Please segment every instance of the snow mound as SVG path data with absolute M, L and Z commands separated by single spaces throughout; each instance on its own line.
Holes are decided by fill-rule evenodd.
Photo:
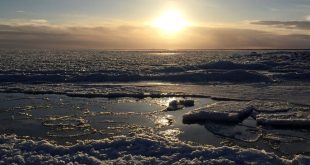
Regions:
M 286 113 L 274 114 L 258 114 L 256 117 L 257 123 L 263 125 L 275 126 L 279 126 L 302 127 L 309 127 L 310 125 L 310 114 L 306 112 L 299 111 L 299 112 Z
M 248 106 L 246 103 L 242 102 L 236 102 L 230 101 L 232 102 L 220 102 L 201 108 L 192 111 L 183 115 L 183 122 L 186 123 L 191 123 L 207 121 L 231 122 L 239 122 L 250 115 L 252 112 L 252 107 Z
M 299 155 L 290 160 L 282 158 L 268 152 L 252 149 L 244 149 L 236 147 L 213 147 L 193 146 L 178 142 L 173 142 L 153 136 L 149 136 L 145 135 L 140 137 L 136 136 L 130 137 L 120 136 L 109 139 L 81 141 L 77 144 L 70 146 L 57 145 L 45 140 L 41 140 L 37 141 L 29 139 L 21 139 L 14 135 L 0 135 L 0 164 L 86 164 L 170 164 L 306 164 L 310 162 L 310 157 Z

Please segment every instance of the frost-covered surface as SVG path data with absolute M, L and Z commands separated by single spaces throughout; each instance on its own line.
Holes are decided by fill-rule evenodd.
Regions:
M 253 107 L 255 110 L 256 111 L 260 113 L 271 113 L 286 112 L 292 109 L 294 107 L 287 102 L 279 101 L 269 101 L 255 100 L 250 102 L 249 101 L 249 105 Z
M 183 115 L 183 122 L 188 123 L 198 123 L 211 121 L 215 121 L 224 123 L 231 122 L 240 122 L 251 115 L 253 117 L 254 117 L 258 124 L 272 126 L 282 126 L 305 127 L 310 127 L 310 110 L 308 106 L 302 106 L 292 105 L 286 102 L 277 101 L 263 101 L 255 100 L 248 102 L 231 102 L 233 101 L 215 103 L 199 109 L 193 110 Z
M 309 51 L 278 51 L 262 50 L 255 53 L 250 53 L 250 51 L 116 51 L 74 50 L 28 50 L 0 49 L 0 83 L 61 83 L 100 82 L 125 82 L 148 81 L 176 82 L 181 83 L 215 83 L 227 82 L 234 83 L 255 83 L 264 82 L 264 83 L 297 81 L 300 82 L 309 82 Z
M 267 101 L 255 100 L 248 103 L 248 104 L 253 107 L 254 111 L 252 115 L 256 120 L 258 124 L 272 126 L 284 126 L 289 127 L 287 126 L 300 127 L 309 127 L 310 125 L 310 110 L 308 106 L 301 106 L 289 104 L 288 102 L 278 101 Z
M 202 108 L 197 109 L 185 114 L 183 117 L 183 121 L 187 123 L 203 121 L 211 121 L 232 122 L 239 122 L 243 119 L 248 116 L 252 113 L 252 109 L 250 106 L 243 102 L 218 102 L 220 103 L 215 103 Z
M 297 111 L 297 112 L 286 113 L 272 114 L 258 114 L 256 117 L 258 124 L 273 126 L 284 126 L 289 127 L 287 126 L 300 127 L 309 127 L 310 125 L 310 113 L 308 112 Z
M 287 125 L 283 128 L 267 127 L 256 124 L 264 121 L 267 126 L 277 123 L 287 123 L 291 126 L 304 126 L 309 122 L 309 92 L 310 54 L 308 50 L 302 51 L 291 50 L 281 51 L 274 50 L 246 51 L 112 51 L 78 50 L 26 50 L 0 49 L 0 58 L 0 139 L 0 164 L 8 164 L 14 162 L 19 165 L 25 162 L 29 164 L 43 163 L 50 164 L 78 163 L 91 164 L 127 163 L 162 164 L 230 164 L 256 163 L 261 164 L 309 164 L 309 143 L 310 139 L 309 127 L 290 129 Z M 204 122 L 190 125 L 182 123 L 183 115 L 190 111 L 220 101 L 229 106 L 217 104 L 213 110 L 197 117 L 206 116 L 218 122 Z M 164 111 L 171 99 L 194 99 L 194 107 L 185 107 L 176 111 Z M 186 140 L 198 146 L 185 145 Z M 202 147 L 208 143 L 217 147 Z M 234 123 L 224 124 L 228 121 L 239 121 Z M 296 106 L 297 103 L 308 106 Z M 20 136 L 30 136 L 25 139 Z M 263 149 L 269 152 L 262 152 Z M 18 136 L 9 135 L 11 133 Z
M 278 157 L 273 154 L 253 149 L 244 149 L 236 147 L 211 147 L 193 146 L 182 143 L 171 142 L 167 140 L 154 136 L 147 136 L 147 135 L 128 137 L 121 136 L 108 139 L 83 141 L 73 146 L 67 146 L 57 145 L 45 140 L 38 140 L 22 139 L 12 135 L 0 135 L 0 164 L 9 164 L 13 163 L 20 164 L 65 164 L 69 163 L 78 164 L 160 164 L 253 164 L 309 164 L 310 158 L 305 156 L 296 156 L 290 160 Z

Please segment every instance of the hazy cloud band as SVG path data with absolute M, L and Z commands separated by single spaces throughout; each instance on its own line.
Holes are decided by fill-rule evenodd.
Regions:
M 107 27 L 102 26 L 94 27 L 66 27 L 47 25 L 6 25 L 2 24 L 0 27 L 0 47 L 7 48 L 9 47 L 14 48 L 86 48 L 109 49 L 160 49 L 164 48 L 171 49 L 233 49 L 266 48 L 270 49 L 274 48 L 289 49 L 305 49 L 310 48 L 310 35 L 293 34 L 283 35 L 257 30 L 229 28 L 190 27 L 178 34 L 174 37 L 166 36 L 154 28 L 145 26 L 129 26 Z M 261 24 L 275 25 L 278 22 L 261 22 Z M 299 27 L 307 28 L 308 24 L 306 24 Z

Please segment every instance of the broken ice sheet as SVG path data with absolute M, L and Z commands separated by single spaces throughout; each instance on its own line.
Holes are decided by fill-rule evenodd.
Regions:
M 256 100 L 252 100 L 254 101 L 250 101 L 248 104 L 254 108 L 255 110 L 256 111 L 260 113 L 273 113 L 282 112 L 286 112 L 292 109 L 292 104 L 291 106 L 288 102 L 280 101 L 268 101 Z
M 309 127 L 310 125 L 310 113 L 308 112 L 297 111 L 297 112 L 284 113 L 272 114 L 258 114 L 256 117 L 257 123 L 263 125 L 269 126 L 273 126 L 290 127 Z
M 263 130 L 264 134 L 262 137 L 263 140 L 268 142 L 273 149 L 281 153 L 292 155 L 293 154 L 299 154 L 308 153 L 310 152 L 310 148 L 309 144 L 310 142 L 310 138 L 309 129 L 293 129 L 295 130 L 289 129 L 282 129 L 268 128 L 270 129 Z
M 172 141 L 179 141 L 178 137 L 177 136 L 181 133 L 180 129 L 176 128 L 172 129 L 169 129 L 162 131 L 159 132 L 159 135 L 161 135 L 168 139 Z
M 204 125 L 206 129 L 214 134 L 222 137 L 227 138 L 244 141 L 245 142 L 254 142 L 258 140 L 261 136 L 262 134 L 261 130 L 255 127 L 252 127 L 240 124 L 237 125 L 225 124 L 210 122 L 206 122 Z
M 202 108 L 197 109 L 183 115 L 183 122 L 186 123 L 197 123 L 207 121 L 216 121 L 225 123 L 230 122 L 239 122 L 250 115 L 252 112 L 252 108 L 244 102 L 238 102 L 230 101 L 228 102 L 218 102 L 207 106 Z
M 154 120 L 155 126 L 156 128 L 160 128 L 172 125 L 174 121 L 173 116 L 171 115 L 161 115 L 153 117 L 156 119 Z

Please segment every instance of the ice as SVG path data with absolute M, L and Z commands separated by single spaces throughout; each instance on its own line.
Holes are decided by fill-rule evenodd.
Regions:
M 273 126 L 292 127 L 309 127 L 310 125 L 310 115 L 309 113 L 300 111 L 300 112 L 283 113 L 277 114 L 258 114 L 256 117 L 257 123 L 263 125 Z
M 0 164 L 67 164 L 110 164 L 114 163 L 151 164 L 255 164 L 309 164 L 309 158 L 302 155 L 309 155 L 309 114 L 309 109 L 296 106 L 298 104 L 309 105 L 309 72 L 310 53 L 306 50 L 254 50 L 228 51 L 184 50 L 170 51 L 107 51 L 85 50 L 38 50 L 0 49 L 0 56 L 0 120 Z M 167 105 L 148 101 L 156 98 L 167 101 L 169 97 L 184 98 L 194 98 L 195 102 L 178 101 L 170 104 L 173 110 L 184 107 L 181 111 L 163 111 Z M 194 146 L 186 144 L 177 138 L 187 136 L 195 145 L 201 138 L 202 145 Z M 187 111 L 215 102 L 219 103 L 189 113 L 184 115 Z M 209 144 L 221 146 L 225 143 L 231 147 L 204 147 Z M 134 102 L 126 103 L 117 102 L 123 97 Z M 200 124 L 187 125 L 182 122 L 183 114 L 185 123 L 198 123 Z M 208 98 L 208 101 L 196 101 L 202 98 Z M 281 128 L 259 126 L 282 126 Z M 74 145 L 59 145 L 67 142 Z M 250 114 L 257 119 L 247 118 Z M 280 159 L 277 155 L 289 157 Z M 4 133 L 14 133 L 18 135 L 8 135 Z M 276 153 L 267 153 L 263 149 Z M 166 52 L 170 56 L 163 56 Z M 304 127 L 296 129 L 290 127 Z
M 50 127 L 80 127 L 84 126 L 87 121 L 81 118 L 75 118 L 68 116 L 65 116 L 61 117 L 50 117 L 44 120 L 42 124 L 45 126 Z
M 190 100 L 186 99 L 185 100 L 181 99 L 182 100 L 174 100 L 170 101 L 168 106 L 166 110 L 169 111 L 173 111 L 181 109 L 185 107 L 189 107 L 194 106 L 194 100 Z
M 305 106 L 299 106 L 291 104 L 287 102 L 279 101 L 261 101 L 255 100 L 248 103 L 254 108 L 254 113 L 251 115 L 256 119 L 258 124 L 263 125 L 273 126 L 292 127 L 306 127 L 310 126 L 310 114 L 309 107 Z
M 202 108 L 197 109 L 183 115 L 183 122 L 187 123 L 209 121 L 230 122 L 239 122 L 250 115 L 252 112 L 252 108 L 249 106 L 244 102 L 218 102 L 207 106 Z
M 158 134 L 165 137 L 166 138 L 171 141 L 178 142 L 179 142 L 179 140 L 177 136 L 182 132 L 177 128 L 174 129 L 169 129 L 162 131 L 161 130 Z
M 255 127 L 251 127 L 246 125 L 239 124 L 237 125 L 225 124 L 210 122 L 206 122 L 204 125 L 207 130 L 218 136 L 219 136 L 236 140 L 239 140 L 247 142 L 256 142 L 262 135 L 262 131 Z
M 96 132 L 96 130 L 92 128 L 90 124 L 88 124 L 86 120 L 82 118 L 76 118 L 68 116 L 65 116 L 61 117 L 50 117 L 46 119 L 41 124 L 51 129 L 47 132 L 47 134 L 48 136 L 53 137 L 63 137 L 61 138 L 70 137 L 75 137 L 87 135 L 91 134 Z
M 292 109 L 292 104 L 291 106 L 288 102 L 278 101 L 269 101 L 255 100 L 250 102 L 249 101 L 249 106 L 250 105 L 254 108 L 256 112 L 263 113 L 273 113 L 286 112 Z
M 172 82 L 186 83 L 187 82 L 199 83 L 204 82 L 220 82 L 241 83 L 246 83 L 271 82 L 271 79 L 268 77 L 255 71 L 237 70 L 227 70 L 223 71 L 197 71 L 185 72 L 169 74 L 160 74 L 152 75 L 146 78 L 146 79 L 155 81 Z
M 165 115 L 163 116 L 159 115 L 161 116 L 156 116 L 155 119 L 154 124 L 155 122 L 155 127 L 157 128 L 161 128 L 169 126 L 173 124 L 174 120 L 173 121 L 173 116 L 171 115 Z
M 287 159 L 276 156 L 274 154 L 259 150 L 251 149 L 244 149 L 237 147 L 214 147 L 194 146 L 182 143 L 177 141 L 175 142 L 156 136 L 149 134 L 143 134 L 141 135 L 134 135 L 131 137 L 119 136 L 108 139 L 94 140 L 89 140 L 81 141 L 77 144 L 70 146 L 54 144 L 46 140 L 39 140 L 23 139 L 13 135 L 0 135 L 0 150 L 1 164 L 83 164 L 228 164 L 309 164 L 310 157 L 299 155 L 295 156 L 291 159 Z M 177 134 L 178 130 L 167 130 L 163 135 Z
M 253 110 L 252 117 L 255 118 L 256 118 L 257 115 L 263 113 L 276 113 L 287 112 L 291 110 L 293 106 L 287 102 L 279 101 L 266 101 L 258 100 L 254 100 L 248 103 L 250 104 L 248 105 L 252 106 L 254 111 Z
M 266 70 L 270 68 L 270 67 L 266 66 L 268 65 L 257 63 L 239 63 L 235 63 L 231 61 L 215 61 L 217 62 L 213 62 L 200 66 L 201 68 L 214 69 L 222 69 L 226 70 L 239 69 L 256 70 Z
M 292 81 L 306 81 L 304 82 L 310 81 L 310 72 L 301 73 L 297 73 L 293 72 L 294 73 L 290 73 L 275 75 L 274 77 L 281 80 Z
M 87 51 L 77 50 L 73 51 L 63 50 L 14 50 L 0 49 L 0 84 L 11 83 L 33 84 L 44 83 L 77 83 L 118 82 L 160 81 L 163 82 L 191 82 L 195 83 L 206 82 L 212 82 L 249 83 L 266 82 L 270 83 L 274 82 L 268 75 L 272 74 L 274 78 L 285 82 L 290 81 L 309 82 L 309 69 L 308 65 L 309 57 L 309 51 L 284 51 L 279 52 L 266 50 L 253 54 L 249 51 L 179 51 L 175 52 L 170 56 L 162 56 L 150 53 L 149 51 L 119 51 L 115 52 L 105 51 Z M 171 53 L 169 50 L 163 53 Z

